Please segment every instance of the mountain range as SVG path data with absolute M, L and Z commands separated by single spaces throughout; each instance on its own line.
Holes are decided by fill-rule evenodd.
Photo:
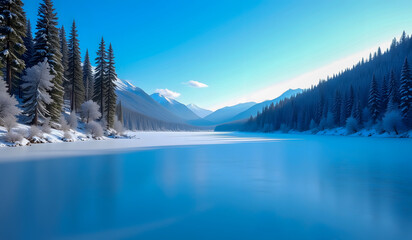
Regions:
M 290 89 L 277 98 L 260 103 L 251 102 L 243 103 L 219 109 L 213 112 L 209 110 L 201 108 L 193 104 L 185 105 L 174 99 L 169 98 L 158 93 L 149 95 L 141 89 L 127 81 L 118 79 L 116 92 L 118 97 L 118 101 L 122 103 L 123 114 L 125 117 L 125 124 L 127 123 L 128 127 L 141 130 L 182 130 L 205 129 L 210 129 L 219 124 L 241 120 L 249 118 L 251 115 L 255 115 L 265 107 L 273 103 L 275 104 L 281 100 L 292 96 L 302 92 L 302 89 Z
M 155 94 L 150 95 L 153 99 L 169 111 L 175 115 L 183 119 L 184 120 L 197 120 L 201 118 L 197 115 L 185 105 L 179 102 L 174 99 L 171 99 L 158 93 L 153 93 Z
M 274 99 L 265 101 L 254 105 L 246 110 L 238 114 L 228 121 L 235 121 L 248 118 L 251 116 L 256 116 L 258 112 L 262 112 L 262 109 L 267 106 L 271 105 L 272 103 L 275 105 L 279 102 L 284 99 L 289 98 L 302 92 L 303 90 L 299 88 L 297 89 L 290 89 L 288 90 L 278 97 Z

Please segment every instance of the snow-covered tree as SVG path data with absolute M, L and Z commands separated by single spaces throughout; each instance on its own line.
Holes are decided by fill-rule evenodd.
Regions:
M 77 31 L 75 21 L 73 21 L 72 30 L 71 28 L 69 43 L 69 51 L 68 74 L 68 79 L 70 83 L 71 89 L 70 99 L 71 101 L 71 111 L 75 111 L 79 110 L 80 106 L 84 100 L 84 93 L 83 76 L 81 64 L 81 58 L 79 44 Z
M 78 122 L 76 112 L 73 110 L 68 117 L 68 123 L 71 129 L 76 130 L 78 125 Z
M 93 97 L 93 90 L 94 78 L 91 64 L 88 51 L 87 49 L 86 52 L 83 64 L 83 78 L 85 93 L 85 101 L 91 100 Z
M 105 82 L 107 67 L 107 52 L 106 52 L 104 39 L 102 38 L 101 43 L 100 41 L 98 52 L 97 50 L 96 64 L 94 81 L 94 85 L 93 100 L 99 104 L 101 113 L 102 113 L 102 117 L 104 117 L 105 110 L 104 106 L 105 94 L 106 91 L 105 86 Z
M 0 125 L 5 126 L 9 123 L 17 121 L 16 120 L 16 116 L 21 113 L 20 112 L 19 108 L 17 106 L 18 103 L 15 98 L 11 96 L 7 93 L 7 89 L 5 81 L 0 76 Z
M 399 110 L 395 110 L 393 111 L 387 112 L 382 120 L 384 130 L 390 133 L 394 132 L 399 135 L 399 131 L 403 128 L 402 118 L 401 114 Z
M 400 85 L 400 109 L 404 120 L 407 125 L 408 126 L 409 126 L 408 119 L 409 119 L 408 115 L 410 112 L 410 110 L 412 102 L 412 76 L 409 65 L 407 59 L 405 59 L 404 65 L 403 65 L 401 74 Z
M 378 118 L 379 117 L 381 108 L 380 109 L 381 100 L 379 91 L 377 81 L 374 75 L 373 74 L 372 81 L 370 87 L 368 102 L 368 106 L 370 111 L 372 121 L 375 122 Z
M 23 9 L 23 2 L 20 0 L 0 0 L 0 38 L 1 42 L 0 49 L 0 59 L 5 69 L 5 79 L 8 85 L 9 94 L 12 94 L 14 89 L 18 86 L 20 74 L 25 68 L 25 63 L 22 57 L 23 54 L 26 50 L 23 39 L 26 35 L 26 18 Z
M 62 56 L 60 50 L 59 32 L 57 26 L 57 16 L 51 0 L 43 0 L 38 11 L 38 18 L 36 27 L 37 31 L 35 37 L 34 54 L 32 58 L 32 64 L 35 65 L 47 59 L 48 63 L 50 66 L 50 73 L 53 77 L 52 81 L 53 85 L 52 89 L 48 90 L 52 101 L 46 106 L 52 121 L 58 121 L 62 111 L 64 90 L 63 87 L 63 68 L 61 61 Z
M 353 117 L 349 117 L 346 121 L 346 128 L 349 134 L 351 134 L 357 132 L 359 129 L 359 125 L 357 120 Z
M 44 61 L 26 70 L 26 73 L 23 77 L 23 83 L 22 85 L 24 98 L 23 103 L 24 114 L 25 114 L 27 118 L 26 122 L 37 125 L 40 118 L 41 119 L 45 119 L 49 114 L 46 105 L 51 103 L 52 100 L 48 92 L 52 89 L 53 85 L 52 81 L 53 77 L 50 73 L 50 68 L 46 59 Z
M 116 132 L 117 135 L 119 135 L 123 134 L 124 130 L 123 124 L 116 118 L 118 117 L 115 117 L 114 121 L 113 128 Z
M 386 77 L 384 77 L 382 82 L 381 91 L 381 111 L 379 112 L 384 113 L 386 111 L 389 100 L 389 88 L 388 83 L 386 79 Z
M 114 54 L 113 49 L 111 43 L 109 46 L 108 54 L 107 71 L 107 75 L 105 79 L 105 86 L 106 92 L 105 97 L 105 101 L 106 107 L 105 105 L 106 115 L 105 115 L 108 125 L 108 127 L 113 127 L 116 110 L 117 95 L 116 94 L 116 85 L 115 83 L 117 79 L 117 75 L 115 69 Z
M 65 132 L 69 131 L 70 129 L 70 128 L 69 124 L 68 124 L 66 119 L 63 114 L 62 114 L 59 119 L 60 129 Z
M 91 100 L 84 102 L 81 106 L 81 118 L 83 119 L 88 123 L 91 121 L 93 121 L 101 117 L 101 113 L 99 111 L 99 105 L 95 102 Z

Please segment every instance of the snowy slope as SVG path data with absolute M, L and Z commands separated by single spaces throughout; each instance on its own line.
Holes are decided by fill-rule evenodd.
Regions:
M 270 105 L 271 103 L 275 104 L 284 99 L 289 98 L 297 94 L 302 92 L 303 90 L 299 88 L 300 89 L 290 89 L 285 92 L 280 96 L 272 100 L 265 101 L 261 103 L 259 103 L 240 113 L 231 119 L 230 121 L 234 121 L 248 118 L 251 116 L 256 116 L 256 115 L 258 111 L 262 111 L 263 108 Z
M 215 124 L 223 123 L 229 121 L 235 116 L 240 113 L 246 110 L 256 104 L 255 102 L 246 102 L 248 103 L 243 103 L 232 106 L 222 108 L 217 110 L 204 118 L 206 120 L 214 123 Z
M 129 110 L 134 111 L 145 116 L 167 122 L 181 123 L 185 121 L 169 111 L 160 104 L 151 98 L 146 92 L 130 83 L 130 82 L 118 79 L 116 82 L 117 88 L 116 92 L 118 97 L 118 101 L 121 101 L 123 107 Z
M 199 119 L 199 116 L 198 116 L 194 113 L 185 105 L 173 99 L 168 98 L 158 93 L 153 93 L 155 94 L 150 95 L 153 99 L 172 113 L 181 118 L 185 120 L 194 120 Z
M 212 113 L 213 111 L 202 108 L 194 104 L 190 104 L 186 105 L 190 110 L 198 116 L 202 118 L 203 118 Z

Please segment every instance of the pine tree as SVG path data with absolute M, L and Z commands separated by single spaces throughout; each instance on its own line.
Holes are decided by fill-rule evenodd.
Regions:
M 389 100 L 389 94 L 388 85 L 386 77 L 384 77 L 383 80 L 381 90 L 381 111 L 379 112 L 384 113 L 386 111 Z
M 115 83 L 117 79 L 117 75 L 115 71 L 115 67 L 114 54 L 113 49 L 111 43 L 109 46 L 107 59 L 107 75 L 105 79 L 105 83 L 104 83 L 106 91 L 105 98 L 105 105 L 106 113 L 105 117 L 107 121 L 108 127 L 113 127 L 115 114 L 116 112 L 116 106 L 117 96 L 115 91 L 116 89 L 116 85 Z
M 89 56 L 88 50 L 86 50 L 86 53 L 83 64 L 83 79 L 85 91 L 85 101 L 91 100 L 93 96 L 93 90 L 94 78 L 92 70 L 92 68 Z
M 362 117 L 361 110 L 360 101 L 358 100 L 355 105 L 354 107 L 351 115 L 356 119 L 359 124 L 362 122 Z
M 53 84 L 52 85 L 51 81 L 53 77 L 50 73 L 50 68 L 48 63 L 46 60 L 26 70 L 26 73 L 23 77 L 23 82 L 22 86 L 24 94 L 24 98 L 23 105 L 24 113 L 27 118 L 26 122 L 37 125 L 40 117 L 40 119 L 45 119 L 49 115 L 45 104 L 49 104 L 52 100 L 48 92 L 52 88 Z
M 351 115 L 353 108 L 355 97 L 353 86 L 351 84 L 350 88 L 349 95 L 346 102 L 346 117 L 349 117 Z
M 70 83 L 71 89 L 70 97 L 71 101 L 71 111 L 78 111 L 80 107 L 84 100 L 84 93 L 83 76 L 81 64 L 81 59 L 78 36 L 75 23 L 73 20 L 73 23 L 70 35 L 69 44 L 69 50 L 68 73 L 68 79 Z
M 31 24 L 30 20 L 27 20 L 27 22 L 26 29 L 27 29 L 26 33 L 26 37 L 23 38 L 24 43 L 26 50 L 22 57 L 25 64 L 26 69 L 32 67 L 31 63 L 31 59 L 34 54 L 34 42 L 31 28 Z M 21 86 L 23 83 L 22 79 L 20 77 L 19 81 L 18 94 L 19 98 L 22 98 L 22 88 Z
M 342 102 L 340 93 L 337 91 L 336 90 L 334 101 L 333 110 L 332 108 L 334 119 L 335 124 L 340 124 L 341 108 L 341 106 Z
M 50 67 L 50 72 L 54 77 L 52 81 L 54 87 L 49 91 L 52 101 L 47 106 L 48 111 L 52 120 L 57 122 L 60 117 L 63 105 L 63 97 L 64 93 L 62 83 L 63 85 L 63 67 L 61 63 L 61 55 L 57 24 L 57 16 L 51 0 L 44 0 L 40 5 L 38 12 L 39 17 L 37 22 L 36 29 L 34 50 L 35 50 L 32 60 L 32 65 L 36 65 L 41 62 L 47 59 Z
M 388 87 L 389 95 L 389 100 L 387 110 L 390 111 L 395 110 L 399 108 L 400 99 L 399 90 L 399 85 L 397 80 L 396 80 L 394 71 L 392 69 L 390 76 L 389 89 Z
M 346 96 L 345 95 L 342 99 L 341 104 L 340 116 L 340 120 L 339 125 L 345 125 L 347 117 L 349 116 L 347 115 L 346 114 L 346 109 L 347 111 L 346 105 L 347 107 L 347 101 L 348 101 Z
M 26 49 L 23 38 L 26 37 L 26 18 L 23 9 L 23 2 L 20 0 L 9 1 L 11 0 L 0 0 L 0 37 L 1 41 L 0 50 L 0 60 L 5 68 L 5 79 L 8 85 L 8 90 L 9 94 L 12 94 L 14 89 L 18 86 L 20 75 L 25 68 L 25 63 L 22 57 Z
M 63 83 L 65 95 L 66 99 L 69 99 L 71 90 L 70 86 L 68 70 L 69 52 L 68 46 L 65 29 L 63 25 L 59 31 L 60 50 L 62 55 L 62 59 L 63 75 L 64 78 Z
M 28 20 L 26 29 L 27 29 L 26 33 L 26 37 L 23 38 L 24 43 L 26 50 L 24 54 L 23 55 L 23 59 L 25 63 L 26 68 L 32 67 L 30 61 L 34 53 L 34 44 L 32 32 L 31 28 L 31 24 L 30 20 Z
M 106 61 L 107 57 L 107 53 L 105 49 L 105 43 L 103 37 L 100 44 L 99 43 L 99 48 L 97 52 L 96 63 L 94 82 L 94 84 L 93 101 L 97 102 L 99 104 L 101 113 L 102 113 L 102 117 L 104 117 L 104 111 L 105 113 L 104 105 L 105 93 L 106 91 L 104 82 L 105 82 L 107 66 L 107 62 Z
M 407 124 L 408 126 L 408 119 L 409 119 L 408 115 L 410 114 L 410 110 L 412 102 L 412 77 L 411 73 L 407 59 L 405 59 L 404 65 L 403 65 L 401 74 L 400 85 L 400 109 L 404 120 Z
M 378 118 L 380 114 L 380 105 L 381 101 L 378 86 L 377 81 L 375 77 L 375 75 L 373 75 L 372 80 L 370 87 L 368 102 L 368 105 L 372 120 L 373 120 L 374 123 Z

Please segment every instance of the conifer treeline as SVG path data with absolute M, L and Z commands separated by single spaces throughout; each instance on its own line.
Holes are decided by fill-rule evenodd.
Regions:
M 403 33 L 399 41 L 394 39 L 389 49 L 382 53 L 380 47 L 367 61 L 363 59 L 351 68 L 344 71 L 325 80 L 321 80 L 318 85 L 313 87 L 294 97 L 281 101 L 277 104 L 268 106 L 255 116 L 251 116 L 247 123 L 240 127 L 243 131 L 274 131 L 278 130 L 287 131 L 291 130 L 304 131 L 308 130 L 317 131 L 339 127 L 347 127 L 352 133 L 364 128 L 375 129 L 379 132 L 389 132 L 393 131 L 397 133 L 401 130 L 412 130 L 412 75 L 408 59 L 412 59 L 412 38 Z M 219 129 L 225 129 L 222 125 Z
M 116 87 L 115 82 L 117 78 L 114 59 L 114 53 L 111 43 L 107 52 L 103 38 L 98 48 L 96 62 L 96 70 L 94 74 L 87 49 L 83 64 L 81 63 L 80 46 L 76 25 L 74 20 L 67 39 L 64 27 L 58 28 L 58 18 L 52 0 L 43 0 L 39 7 L 34 40 L 30 23 L 23 9 L 24 3 L 20 0 L 0 0 L 0 68 L 7 85 L 9 94 L 21 99 L 24 114 L 28 123 L 37 125 L 49 117 L 53 122 L 58 122 L 62 114 L 64 103 L 69 103 L 70 111 L 80 111 L 80 107 L 84 102 L 92 99 L 96 101 L 100 107 L 101 116 L 107 123 L 107 127 L 113 127 L 116 111 Z M 42 71 L 49 71 L 47 75 Z M 50 76 L 51 82 L 47 83 Z M 33 79 L 37 77 L 43 79 Z M 32 116 L 35 112 L 36 117 Z

